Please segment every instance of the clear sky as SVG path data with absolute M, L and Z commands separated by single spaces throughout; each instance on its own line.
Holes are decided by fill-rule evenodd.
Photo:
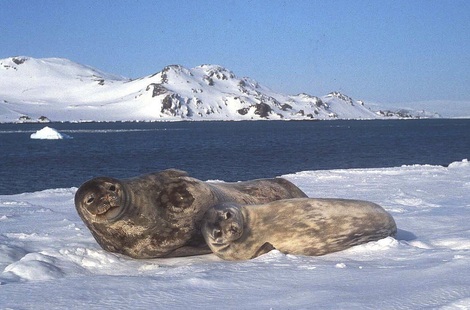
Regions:
M 39 58 L 48 57 L 60 57 L 133 79 L 158 72 L 168 64 L 180 64 L 189 68 L 203 64 L 218 64 L 226 67 L 239 76 L 248 76 L 276 91 L 291 94 L 302 92 L 321 96 L 333 91 L 340 91 L 356 99 L 386 103 L 397 103 L 432 100 L 459 100 L 470 101 L 470 0 L 323 1 L 308 0 L 304 1 L 222 1 L 167 1 L 130 1 L 4 0 L 0 2 L 0 58 L 21 55 Z

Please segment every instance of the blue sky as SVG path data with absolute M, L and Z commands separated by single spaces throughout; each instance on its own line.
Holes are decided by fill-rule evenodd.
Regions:
M 470 101 L 470 1 L 449 0 L 405 1 L 225 1 L 79 1 L 17 0 L 0 2 L 0 58 L 20 55 L 36 57 L 62 57 L 112 73 L 134 78 L 156 73 L 168 64 L 179 64 L 188 67 L 209 63 L 225 66 L 239 76 L 248 76 L 276 91 L 291 94 L 302 92 L 321 96 L 333 91 L 340 91 L 356 99 L 390 104 L 432 100 L 459 100 Z

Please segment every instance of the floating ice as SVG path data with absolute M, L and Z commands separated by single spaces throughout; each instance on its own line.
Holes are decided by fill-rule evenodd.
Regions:
M 33 139 L 45 139 L 49 140 L 64 139 L 70 139 L 71 137 L 67 135 L 59 133 L 56 129 L 47 126 L 42 129 L 38 131 L 36 131 L 36 133 L 31 134 L 30 138 Z

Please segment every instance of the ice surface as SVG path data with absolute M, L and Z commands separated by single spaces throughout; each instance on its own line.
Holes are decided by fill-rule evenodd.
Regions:
M 66 139 L 70 139 L 71 137 L 67 135 L 58 132 L 56 129 L 47 126 L 42 129 L 37 131 L 30 136 L 31 139 L 43 139 L 47 140 Z
M 354 247 L 345 251 L 318 257 L 310 257 L 287 255 L 274 251 L 250 261 L 236 262 L 222 261 L 214 255 L 165 259 L 137 260 L 104 251 L 97 244 L 75 211 L 73 198 L 76 188 L 48 190 L 34 193 L 0 196 L 0 308 L 25 309 L 223 309 L 470 309 L 470 167 L 470 162 L 463 160 L 447 167 L 424 165 L 406 166 L 393 168 L 305 171 L 285 176 L 312 197 L 334 197 L 370 200 L 381 205 L 395 217 L 399 230 L 396 238 L 388 238 Z

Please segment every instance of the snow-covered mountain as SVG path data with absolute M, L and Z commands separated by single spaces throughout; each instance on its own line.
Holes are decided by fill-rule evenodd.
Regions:
M 215 65 L 203 65 L 190 69 L 177 65 L 171 65 L 152 75 L 133 80 L 108 73 L 64 59 L 56 58 L 37 59 L 28 57 L 13 57 L 0 60 L 0 122 L 35 121 L 114 121 L 195 120 L 249 120 L 268 119 L 272 120 L 331 119 L 365 119 L 415 117 L 411 112 L 401 113 L 386 111 L 372 111 L 363 103 L 338 92 L 333 92 L 325 96 L 319 97 L 306 94 L 288 95 L 277 93 L 249 78 L 240 78 L 228 69 Z

